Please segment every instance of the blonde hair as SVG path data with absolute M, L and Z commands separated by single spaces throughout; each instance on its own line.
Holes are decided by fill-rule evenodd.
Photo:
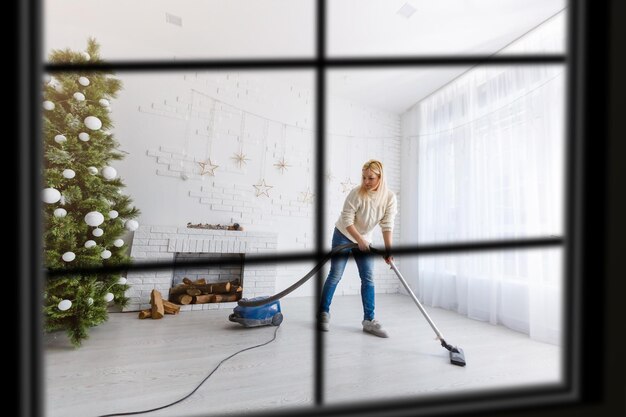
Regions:
M 381 198 L 385 194 L 387 189 L 386 184 L 382 162 L 374 159 L 370 159 L 362 165 L 362 172 L 370 170 L 379 177 L 379 183 L 378 187 L 376 191 L 376 195 L 377 199 Z M 362 179 L 359 191 L 360 196 L 365 196 L 368 194 L 367 190 L 364 185 Z

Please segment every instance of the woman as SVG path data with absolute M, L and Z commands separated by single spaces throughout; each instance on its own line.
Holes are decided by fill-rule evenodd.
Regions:
M 332 257 L 330 270 L 323 287 L 319 315 L 319 326 L 321 331 L 329 331 L 330 305 L 337 285 L 341 279 L 351 250 L 356 262 L 361 282 L 361 295 L 364 313 L 363 324 L 363 331 L 368 332 L 380 337 L 388 337 L 387 333 L 374 317 L 375 299 L 375 293 L 373 277 L 374 257 L 368 255 L 372 231 L 377 224 L 381 226 L 386 253 L 390 253 L 394 220 L 397 210 L 397 203 L 395 194 L 387 188 L 382 163 L 376 160 L 369 160 L 362 166 L 362 181 L 360 186 L 353 189 L 345 199 L 343 209 L 335 226 L 332 242 L 332 248 L 349 243 L 357 243 L 359 248 L 345 249 Z M 388 255 L 385 259 L 388 265 L 394 258 Z

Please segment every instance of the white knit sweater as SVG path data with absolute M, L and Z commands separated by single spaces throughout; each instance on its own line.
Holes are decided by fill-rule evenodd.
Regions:
M 361 196 L 359 192 L 360 185 L 350 191 L 345 200 L 342 211 L 335 225 L 339 231 L 352 241 L 357 242 L 347 230 L 350 225 L 354 225 L 357 230 L 368 242 L 372 242 L 371 232 L 378 223 L 383 231 L 392 231 L 394 226 L 394 219 L 397 212 L 397 202 L 395 194 L 391 190 L 386 189 L 386 195 L 376 198 L 376 192 L 372 191 L 368 191 L 367 196 Z

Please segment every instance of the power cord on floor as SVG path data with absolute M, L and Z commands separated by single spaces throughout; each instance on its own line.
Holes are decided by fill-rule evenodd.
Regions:
M 279 326 L 276 326 L 272 339 L 264 343 L 246 348 L 238 351 L 222 360 L 189 394 L 180 399 L 168 404 L 158 407 L 150 409 L 138 411 L 128 412 L 114 413 L 97 416 L 100 417 L 104 417 L 121 416 L 142 414 L 151 412 L 167 408 L 179 403 L 183 401 L 188 398 L 196 392 L 206 381 L 223 363 L 242 352 L 267 345 L 275 340 Z

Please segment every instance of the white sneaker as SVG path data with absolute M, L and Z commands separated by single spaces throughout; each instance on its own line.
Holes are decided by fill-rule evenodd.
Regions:
M 318 320 L 319 329 L 322 331 L 329 331 L 329 324 L 330 314 L 327 312 L 321 312 L 319 316 L 319 322 Z
M 367 332 L 379 337 L 385 338 L 389 337 L 387 332 L 383 329 L 381 323 L 376 320 L 363 320 L 362 323 L 364 332 Z

